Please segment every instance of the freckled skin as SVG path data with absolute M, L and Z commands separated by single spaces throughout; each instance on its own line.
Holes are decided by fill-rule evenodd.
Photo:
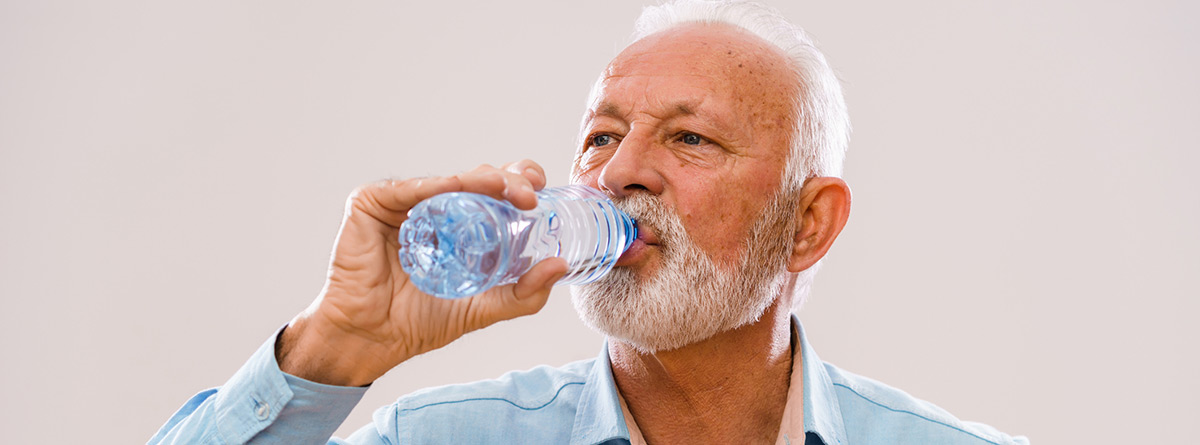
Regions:
M 622 197 L 634 193 L 655 193 L 679 216 L 693 241 L 726 269 L 741 254 L 747 233 L 780 183 L 792 128 L 790 85 L 796 84 L 784 56 L 755 37 L 724 25 L 688 25 L 648 37 L 626 49 L 605 71 L 585 119 L 584 140 L 594 141 L 579 149 L 572 179 Z M 434 195 L 460 191 L 481 193 L 528 210 L 536 206 L 535 190 L 545 187 L 545 172 L 534 162 L 525 159 L 499 168 L 486 165 L 454 176 L 382 181 L 361 186 L 349 197 L 324 287 L 314 304 L 291 321 L 276 341 L 275 356 L 281 371 L 312 381 L 339 386 L 363 386 L 414 356 L 445 346 L 466 333 L 506 320 L 535 313 L 546 304 L 552 287 L 568 270 L 562 258 L 544 259 L 514 284 L 499 286 L 468 299 L 435 299 L 417 289 L 398 263 L 396 234 L 414 205 Z M 615 383 L 650 443 L 774 443 L 789 391 L 789 378 L 803 363 L 792 363 L 788 292 L 781 292 L 759 320 L 676 349 L 645 353 L 614 337 L 608 344 Z M 823 257 L 849 213 L 849 189 L 838 178 L 809 178 L 798 200 L 796 232 L 786 270 L 800 272 Z M 662 260 L 657 249 L 643 239 L 644 248 L 627 267 L 643 276 L 653 273 Z
M 573 181 L 600 188 L 618 197 L 637 192 L 657 193 L 680 217 L 691 238 L 720 265 L 728 267 L 739 258 L 751 226 L 780 185 L 788 153 L 793 119 L 791 103 L 796 82 L 783 54 L 754 35 L 726 25 L 698 24 L 681 26 L 640 40 L 616 57 L 603 73 L 584 119 L 582 144 L 573 166 Z M 640 274 L 652 273 L 659 258 L 656 249 L 651 249 L 636 266 Z M 680 140 L 683 133 L 693 133 L 705 139 L 704 144 L 690 145 Z M 603 145 L 592 144 L 601 133 L 612 139 Z M 682 103 L 692 114 L 679 111 Z

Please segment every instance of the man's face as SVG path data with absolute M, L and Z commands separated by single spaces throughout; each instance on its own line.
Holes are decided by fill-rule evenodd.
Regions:
M 694 25 L 681 26 L 643 39 L 623 51 L 605 71 L 585 115 L 583 144 L 573 166 L 573 182 L 597 187 L 618 198 L 633 193 L 657 194 L 681 219 L 688 232 L 718 265 L 731 265 L 742 252 L 751 225 L 778 188 L 785 165 L 792 122 L 790 102 L 794 83 L 783 55 L 758 38 L 726 25 Z M 658 258 L 655 249 L 637 247 L 621 264 L 637 268 L 642 275 L 654 272 Z
M 640 40 L 614 59 L 599 81 L 583 123 L 584 139 L 573 168 L 573 180 L 608 192 L 620 204 L 625 197 L 648 195 L 678 222 L 669 229 L 686 233 L 661 233 L 664 218 L 641 218 L 638 238 L 610 276 L 625 282 L 622 286 L 607 285 L 609 290 L 630 289 L 629 283 L 651 284 L 662 275 L 688 274 L 702 278 L 709 273 L 726 273 L 734 279 L 747 274 L 745 266 L 755 253 L 766 254 L 761 246 L 752 246 L 751 239 L 773 238 L 776 245 L 789 239 L 788 215 L 774 215 L 772 224 L 754 226 L 780 189 L 794 117 L 790 113 L 795 82 L 784 55 L 756 37 L 726 25 L 694 25 L 681 26 Z M 754 302 L 743 306 L 758 312 L 734 318 L 757 318 L 765 304 Z M 708 298 L 771 298 L 775 296 L 713 295 Z M 693 314 L 700 308 L 686 308 L 687 295 L 678 295 L 679 306 Z M 667 239 L 676 244 L 688 243 L 688 249 L 664 245 Z M 688 292 L 676 286 L 657 286 L 674 292 Z M 591 314 L 583 307 L 579 308 L 586 318 L 608 314 Z M 749 268 L 777 268 L 760 262 Z M 746 283 L 747 288 L 762 288 L 764 283 Z M 772 270 L 762 280 L 777 281 Z M 728 320 L 719 322 L 724 330 L 733 327 Z M 713 271 L 706 271 L 702 260 L 707 260 Z M 772 247 L 769 255 L 785 255 Z M 612 314 L 626 319 L 636 314 Z M 692 252 L 692 258 L 678 253 L 685 250 Z M 607 286 L 602 281 L 593 290 Z

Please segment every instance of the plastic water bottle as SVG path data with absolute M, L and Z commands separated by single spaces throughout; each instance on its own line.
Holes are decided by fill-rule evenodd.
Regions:
M 462 298 L 480 293 L 494 286 L 513 283 L 539 261 L 556 256 L 565 258 L 569 270 L 557 284 L 584 284 L 595 280 L 607 273 L 636 237 L 636 223 L 596 189 L 579 185 L 543 189 L 537 193 L 538 205 L 534 210 L 522 211 L 507 202 L 479 194 L 459 192 L 437 195 L 421 202 L 411 210 L 399 233 L 401 266 L 421 291 L 442 298 Z

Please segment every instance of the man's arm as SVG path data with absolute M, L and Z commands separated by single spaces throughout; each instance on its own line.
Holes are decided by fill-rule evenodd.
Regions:
M 245 443 L 253 439 L 254 443 L 296 444 L 301 443 L 324 443 L 342 423 L 366 391 L 367 387 L 345 387 L 326 385 L 308 381 L 280 372 L 274 353 L 277 335 L 273 335 L 251 357 L 222 387 L 204 391 L 194 396 L 183 405 L 148 443 L 155 444 L 186 443 Z M 359 434 L 354 443 L 361 444 L 385 443 L 376 435 Z
M 536 191 L 546 183 L 541 167 L 531 161 L 520 161 L 502 170 L 486 165 L 456 176 L 379 182 L 358 187 L 349 197 L 324 288 L 312 305 L 296 317 L 282 335 L 277 358 L 282 371 L 319 383 L 344 386 L 365 386 L 408 358 L 442 347 L 470 332 L 504 320 L 535 313 L 543 307 L 553 285 L 566 271 L 566 262 L 560 258 L 551 258 L 538 263 L 516 283 L 490 289 L 481 294 L 465 299 L 437 299 L 418 290 L 400 266 L 398 231 L 410 209 L 423 200 L 441 193 L 462 191 L 478 193 L 510 202 L 519 209 L 533 209 L 537 203 Z
M 416 355 L 444 346 L 467 333 L 504 320 L 538 312 L 545 304 L 552 286 L 566 271 L 566 262 L 556 257 L 540 262 L 516 283 L 497 287 L 468 299 L 444 300 L 420 292 L 399 265 L 398 229 L 414 205 L 436 194 L 459 191 L 474 192 L 509 201 L 521 210 L 536 207 L 536 191 L 545 186 L 544 171 L 534 162 L 526 160 L 499 169 L 485 165 L 457 176 L 376 182 L 362 186 L 351 193 L 335 245 L 325 285 L 317 299 L 279 334 L 278 341 L 267 342 L 223 388 L 201 392 L 186 403 L 150 442 L 155 443 L 261 442 L 266 443 L 324 443 L 361 397 L 364 387 L 400 363 Z M 353 437 L 372 443 L 366 428 Z

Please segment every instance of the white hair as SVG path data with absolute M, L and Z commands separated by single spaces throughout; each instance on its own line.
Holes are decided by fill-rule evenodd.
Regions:
M 799 81 L 795 96 L 795 116 L 797 125 L 785 174 L 784 190 L 799 190 L 808 177 L 821 176 L 841 176 L 843 162 L 849 139 L 850 121 L 839 81 L 823 55 L 815 46 L 803 29 L 789 22 L 777 11 L 763 4 L 736 0 L 678 0 L 661 5 L 646 7 L 635 23 L 634 42 L 653 34 L 687 23 L 717 23 L 735 26 L 754 34 L 785 53 L 792 69 Z
M 646 7 L 636 22 L 633 42 L 656 33 L 689 23 L 715 23 L 731 25 L 754 34 L 785 53 L 798 82 L 794 95 L 794 116 L 796 127 L 792 137 L 790 151 L 778 196 L 797 196 L 807 178 L 821 176 L 840 176 L 849 139 L 850 121 L 839 81 L 823 55 L 803 29 L 787 21 L 778 11 L 763 4 L 737 0 L 676 0 L 662 5 Z M 796 276 L 792 308 L 798 310 L 808 295 L 813 277 L 819 266 L 820 262 Z

